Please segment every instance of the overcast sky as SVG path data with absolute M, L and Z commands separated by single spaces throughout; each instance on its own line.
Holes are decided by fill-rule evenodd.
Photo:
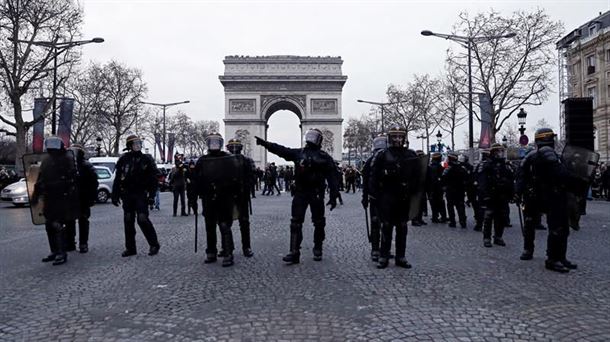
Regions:
M 142 70 L 149 89 L 147 100 L 157 102 L 192 101 L 181 108 L 194 119 L 208 119 L 222 121 L 224 112 L 223 88 L 217 77 L 223 73 L 223 58 L 227 55 L 276 55 L 341 56 L 344 60 L 343 73 L 349 77 L 343 92 L 343 118 L 358 116 L 370 110 L 367 105 L 356 103 L 356 99 L 382 100 L 387 84 L 406 84 L 414 73 L 439 74 L 443 69 L 446 49 L 454 43 L 442 39 L 421 36 L 419 32 L 424 29 L 449 33 L 460 11 L 474 13 L 494 9 L 507 14 L 518 9 L 544 8 L 554 20 L 563 21 L 567 33 L 609 9 L 610 0 L 586 1 L 581 0 L 563 1 L 303 1 L 284 1 L 122 0 L 84 0 L 83 4 L 85 15 L 83 38 L 102 37 L 106 40 L 103 44 L 89 45 L 83 48 L 84 60 L 106 61 L 114 59 Z M 288 112 L 277 112 L 270 120 L 270 138 L 289 145 L 298 144 L 298 118 Z M 529 109 L 528 124 L 533 125 L 542 116 L 558 129 L 558 97 L 555 92 L 544 106 Z M 460 133 L 457 147 L 463 147 L 463 138 Z M 411 138 L 411 146 L 419 146 L 419 142 Z

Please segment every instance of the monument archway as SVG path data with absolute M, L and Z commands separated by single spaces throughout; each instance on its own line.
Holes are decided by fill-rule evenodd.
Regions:
M 296 114 L 299 119 L 302 133 L 311 128 L 318 128 L 324 133 L 323 147 L 336 161 L 341 161 L 342 143 L 342 116 L 341 111 L 342 89 L 348 77 L 342 74 L 341 67 L 343 62 L 340 57 L 263 56 L 252 57 L 246 56 L 228 56 L 224 58 L 225 72 L 219 78 L 224 88 L 225 98 L 225 138 L 239 137 L 244 144 L 244 153 L 253 159 L 258 166 L 264 167 L 267 161 L 265 148 L 255 145 L 254 136 L 267 137 L 267 123 L 271 115 L 280 110 L 287 110 Z

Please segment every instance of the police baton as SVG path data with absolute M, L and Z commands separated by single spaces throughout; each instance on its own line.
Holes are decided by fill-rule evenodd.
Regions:
M 198 247 L 198 208 L 197 203 L 195 200 L 193 207 L 194 214 L 195 218 L 195 242 L 194 249 L 195 253 L 197 253 Z
M 523 235 L 524 233 L 524 226 L 522 210 L 521 204 L 518 201 L 516 204 L 518 209 L 520 225 L 522 233 Z
M 365 213 L 365 217 L 366 227 L 367 235 L 369 243 L 372 243 L 371 240 L 370 230 L 369 223 L 368 209 L 366 208 L 364 208 Z

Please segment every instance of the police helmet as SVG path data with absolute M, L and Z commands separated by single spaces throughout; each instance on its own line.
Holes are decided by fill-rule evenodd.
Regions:
M 320 147 L 322 143 L 323 139 L 323 135 L 321 131 L 316 128 L 312 128 L 314 129 L 310 129 L 305 133 L 305 137 L 304 139 L 306 144 L 311 144 L 315 146 Z
M 388 145 L 394 147 L 402 147 L 405 145 L 406 139 L 406 130 L 400 126 L 398 125 L 393 125 L 388 131 Z
M 65 147 L 63 140 L 56 136 L 50 136 L 46 138 L 44 142 L 44 146 L 46 151 L 54 151 L 63 150 Z
M 416 150 L 416 155 L 419 156 L 423 156 L 426 154 L 421 150 Z
M 376 150 L 383 149 L 387 148 L 388 142 L 387 136 L 385 134 L 381 134 L 379 135 L 373 139 L 373 149 Z
M 505 150 L 503 145 L 498 143 L 495 143 L 491 145 L 490 150 L 490 156 L 493 158 L 503 158 L 504 156 L 504 152 Z
M 243 149 L 243 145 L 239 139 L 237 138 L 233 138 L 229 140 L 226 146 L 227 150 L 233 154 L 241 154 L 241 153 Z
M 535 133 L 535 143 L 537 147 L 549 146 L 554 147 L 555 139 L 556 135 L 551 128 L 539 128 Z
M 441 159 L 441 154 L 438 152 L 435 152 L 431 153 L 431 160 L 436 161 L 440 161 Z
M 84 147 L 80 144 L 72 144 L 69 149 L 73 151 L 75 156 L 79 159 L 83 159 L 85 155 L 85 151 Z
M 142 146 L 142 140 L 136 135 L 132 135 L 127 136 L 126 142 L 126 146 L 125 150 L 137 152 L 141 150 Z
M 219 133 L 215 132 L 213 132 L 206 137 L 205 141 L 207 146 L 210 151 L 219 151 L 221 150 L 224 143 L 224 139 L 223 138 Z

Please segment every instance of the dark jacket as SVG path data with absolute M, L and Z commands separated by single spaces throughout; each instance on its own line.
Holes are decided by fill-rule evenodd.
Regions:
M 97 197 L 97 191 L 99 183 L 97 175 L 94 168 L 92 164 L 85 160 L 84 160 L 77 163 L 78 174 L 77 181 L 79 192 L 81 205 L 86 205 L 89 207 L 93 206 Z
M 447 199 L 451 199 L 455 201 L 463 201 L 468 185 L 469 181 L 469 177 L 468 173 L 465 168 L 458 163 L 451 162 L 447 168 L 444 171 L 441 178 L 441 181 L 444 188 Z
M 497 203 L 502 202 L 507 202 L 512 199 L 513 195 L 514 182 L 514 177 L 512 171 L 507 167 L 506 162 L 503 158 L 492 158 L 482 163 L 480 173 L 478 179 L 478 191 L 481 201 Z
M 154 161 L 151 156 L 140 152 L 129 151 L 121 156 L 117 162 L 116 167 L 115 179 L 113 185 L 112 195 L 113 201 L 123 198 L 129 194 L 145 194 L 150 197 L 155 196 L 158 185 L 157 176 L 159 172 Z

